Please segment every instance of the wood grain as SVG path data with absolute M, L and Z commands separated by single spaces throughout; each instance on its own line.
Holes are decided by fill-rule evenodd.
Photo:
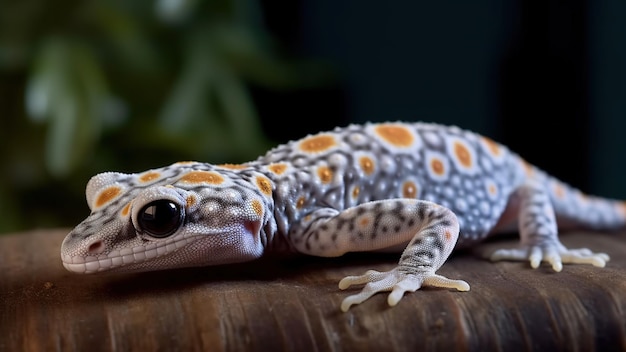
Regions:
M 153 273 L 82 276 L 66 272 L 60 263 L 59 249 L 66 230 L 43 230 L 0 237 L 0 350 L 5 351 L 271 351 L 417 351 L 442 350 L 487 351 L 542 350 L 559 351 L 626 350 L 626 234 L 571 233 L 563 236 L 563 242 L 571 248 L 589 246 L 594 250 L 607 252 L 613 258 L 605 269 L 567 265 L 560 274 L 545 267 L 533 271 L 526 263 L 490 263 L 479 258 L 477 253 L 515 244 L 515 239 L 486 243 L 475 251 L 455 254 L 440 272 L 447 276 L 470 282 L 471 291 L 463 293 L 438 289 L 426 289 L 407 295 L 395 309 L 386 306 L 386 295 L 380 294 L 344 314 L 338 309 L 341 301 L 349 292 L 338 291 L 337 284 L 342 277 L 369 269 L 388 270 L 394 266 L 398 256 L 382 255 L 374 256 L 356 254 L 334 259 L 305 257 L 261 261 L 249 264 L 179 270 Z

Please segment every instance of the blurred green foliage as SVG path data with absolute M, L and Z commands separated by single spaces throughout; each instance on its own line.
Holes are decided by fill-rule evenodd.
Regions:
M 98 172 L 110 170 L 134 172 L 180 160 L 202 160 L 214 162 L 239 162 L 253 159 L 272 144 L 263 137 L 248 86 L 252 84 L 278 90 L 322 84 L 329 78 L 327 69 L 315 62 L 292 58 L 277 45 L 263 28 L 259 4 L 252 0 L 90 0 L 22 0 L 3 4 L 0 14 L 0 94 L 1 118 L 0 233 L 34 227 L 69 226 L 86 215 L 84 187 L 89 177 Z

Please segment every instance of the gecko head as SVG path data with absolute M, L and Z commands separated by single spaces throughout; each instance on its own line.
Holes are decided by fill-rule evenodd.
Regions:
M 262 228 L 271 214 L 267 210 L 271 202 L 253 182 L 254 176 L 230 170 L 222 170 L 209 164 L 192 163 L 182 165 L 178 164 L 140 174 L 102 173 L 93 177 L 86 187 L 86 198 L 92 213 L 70 232 L 62 243 L 61 254 L 65 268 L 75 273 L 93 273 L 107 271 L 149 271 L 196 266 L 213 265 L 247 261 L 260 257 L 263 253 Z

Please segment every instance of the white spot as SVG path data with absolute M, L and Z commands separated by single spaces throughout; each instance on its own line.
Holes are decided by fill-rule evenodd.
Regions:
M 455 202 L 455 206 L 459 211 L 464 212 L 468 209 L 468 205 L 466 201 L 464 199 L 460 198 L 457 198 Z
M 493 168 L 493 164 L 490 158 L 488 157 L 482 157 L 480 161 L 481 165 L 483 169 L 483 172 L 487 173 L 491 172 Z
M 380 181 L 377 185 L 377 192 L 379 192 L 379 194 L 385 194 L 385 193 L 387 189 L 387 184 L 384 182 Z
M 391 157 L 387 155 L 385 155 L 380 158 L 380 169 L 384 172 L 390 174 L 396 173 L 396 169 L 397 165 Z M 408 167 L 412 167 L 412 163 L 405 166 Z
M 450 184 L 456 188 L 459 188 L 461 183 L 461 179 L 459 175 L 455 174 L 450 177 Z
M 346 157 L 341 154 L 335 153 L 336 154 L 331 154 L 330 158 L 328 160 L 329 165 L 333 166 L 337 166 L 340 169 L 344 169 L 347 162 L 347 161 Z
M 426 143 L 432 146 L 439 147 L 442 145 L 442 141 L 439 135 L 433 132 L 427 131 L 425 131 L 421 133 L 422 137 Z
M 326 195 L 325 200 L 328 204 L 337 204 L 337 197 L 335 192 L 330 192 L 330 193 Z
M 480 211 L 483 215 L 490 215 L 490 208 L 489 204 L 485 201 L 481 201 L 478 207 Z
M 216 202 L 207 202 L 204 208 L 205 213 L 211 213 L 218 212 L 220 209 L 220 205 Z
M 300 168 L 304 166 L 308 163 L 308 160 L 307 160 L 303 158 L 299 158 L 292 161 L 292 162 L 295 167 Z
M 368 141 L 368 139 L 363 135 L 359 133 L 351 133 L 348 138 L 348 142 L 354 145 L 355 146 L 365 145 Z

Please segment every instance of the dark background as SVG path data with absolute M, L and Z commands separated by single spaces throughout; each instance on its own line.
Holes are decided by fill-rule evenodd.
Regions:
M 353 0 L 235 1 L 219 0 L 179 1 L 191 9 L 183 19 L 167 25 L 155 20 L 153 2 L 83 2 L 64 0 L 52 5 L 36 0 L 8 7 L 0 17 L 0 160 L 3 166 L 0 182 L 0 231 L 7 232 L 36 227 L 71 226 L 87 214 L 83 191 L 89 176 L 104 171 L 136 172 L 182 160 L 194 159 L 210 162 L 239 162 L 252 159 L 273 145 L 348 123 L 397 120 L 453 124 L 479 132 L 502 142 L 542 169 L 585 191 L 609 197 L 626 199 L 626 183 L 622 181 L 626 167 L 626 3 L 617 0 L 527 1 L 361 1 Z M 106 90 L 123 103 L 119 119 L 100 120 L 86 109 L 71 123 L 59 112 L 33 118 L 26 106 L 29 84 L 37 75 L 38 49 L 52 34 L 82 48 L 108 84 Z M 67 94 L 81 95 L 94 80 L 80 81 L 85 75 L 78 65 L 69 67 L 68 75 L 78 72 L 79 86 Z M 203 77 L 212 57 L 218 57 L 215 70 Z M 239 28 L 249 30 L 251 37 L 239 37 Z M 233 80 L 221 80 L 223 71 L 232 75 Z M 61 131 L 56 140 L 50 130 Z M 105 127 L 89 129 L 96 122 Z M 77 100 L 88 108 L 89 100 Z M 69 126 L 71 133 L 58 126 Z
M 327 59 L 335 65 L 342 78 L 336 91 L 304 92 L 296 97 L 276 95 L 269 99 L 265 95 L 259 105 L 266 132 L 277 140 L 285 141 L 309 132 L 330 127 L 338 123 L 395 120 L 426 121 L 454 124 L 486 134 L 504 143 L 540 167 L 580 188 L 607 196 L 626 198 L 626 184 L 623 180 L 626 142 L 622 134 L 626 129 L 626 20 L 626 3 L 618 1 L 447 1 L 443 2 L 393 1 L 385 3 L 360 1 L 300 0 L 287 5 L 274 1 L 263 1 L 266 24 L 271 31 L 292 49 L 303 54 Z M 282 132 L 273 125 L 274 119 L 297 122 Z

